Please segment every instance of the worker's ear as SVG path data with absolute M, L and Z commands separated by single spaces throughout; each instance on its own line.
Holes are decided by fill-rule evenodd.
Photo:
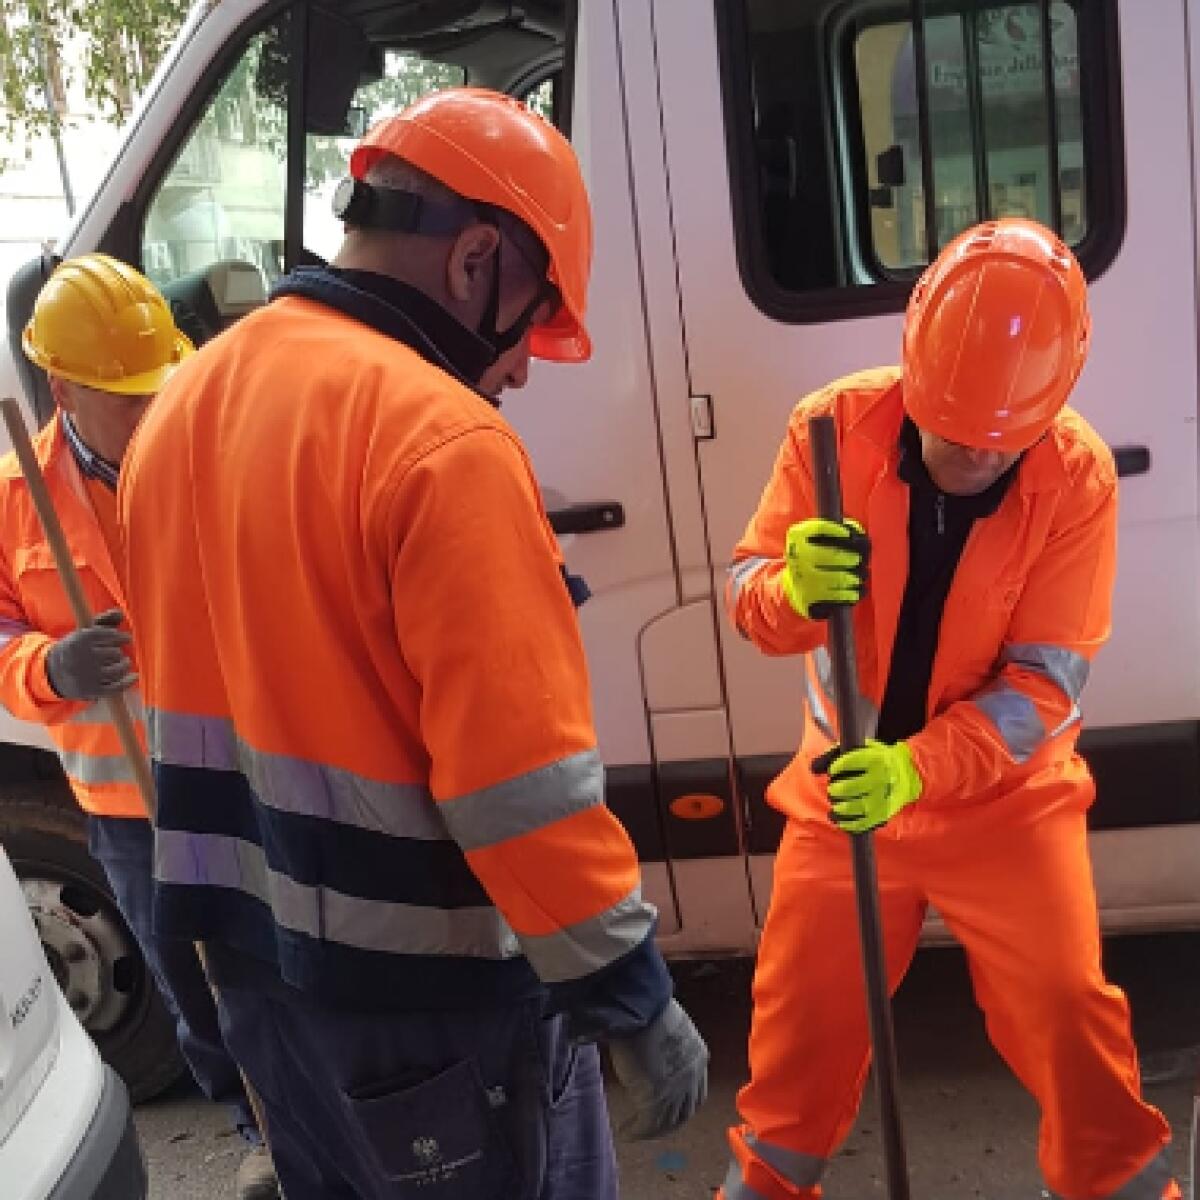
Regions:
M 447 291 L 451 298 L 461 304 L 468 304 L 473 300 L 483 304 L 500 241 L 499 231 L 492 224 L 472 223 L 456 236 L 447 260 Z
M 48 380 L 51 394 L 58 408 L 71 414 L 75 413 L 77 408 L 74 387 L 64 379 L 49 373 Z

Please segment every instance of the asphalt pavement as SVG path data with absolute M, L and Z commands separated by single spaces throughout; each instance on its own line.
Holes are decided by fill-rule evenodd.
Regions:
M 1044 1195 L 1036 1166 L 1037 1114 L 1035 1106 L 990 1047 L 972 998 L 963 955 L 953 948 L 921 950 L 895 1004 L 901 1094 L 914 1200 L 1037 1200 Z M 708 1041 L 713 1054 L 710 1102 L 680 1134 L 657 1142 L 619 1145 L 623 1200 L 707 1200 L 723 1179 L 728 1161 L 724 1130 L 734 1118 L 734 1096 L 744 1079 L 751 962 L 735 961 L 675 964 L 679 994 Z M 1179 1177 L 1188 1196 L 1187 1157 L 1193 1080 L 1200 1066 L 1200 934 L 1114 938 L 1106 944 L 1107 970 L 1130 996 L 1148 1098 L 1165 1112 L 1175 1133 L 1174 1154 Z M 243 1147 L 227 1130 L 224 1115 L 182 1084 L 167 1095 L 140 1107 L 135 1115 L 151 1169 L 151 1200 L 234 1200 L 233 1175 Z M 826 1200 L 886 1198 L 878 1119 L 870 1089 L 857 1127 L 829 1170 Z M 622 1096 L 615 1086 L 609 1094 L 615 1119 L 622 1114 Z

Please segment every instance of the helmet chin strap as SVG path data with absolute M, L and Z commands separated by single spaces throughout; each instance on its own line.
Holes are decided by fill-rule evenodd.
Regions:
M 502 331 L 498 327 L 498 316 L 501 281 L 500 247 L 503 241 L 497 241 L 487 303 L 476 332 L 478 336 L 492 348 L 495 354 L 494 362 L 521 342 L 526 335 L 538 310 L 547 300 L 541 288 L 508 328 Z

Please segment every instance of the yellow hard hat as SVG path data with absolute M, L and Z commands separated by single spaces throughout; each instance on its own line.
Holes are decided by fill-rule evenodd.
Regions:
M 63 379 L 102 391 L 130 395 L 157 393 L 174 369 L 194 348 L 188 338 L 176 328 L 170 309 L 159 291 L 138 271 L 107 255 L 92 253 L 61 263 L 42 288 L 23 336 L 24 352 L 34 364 Z

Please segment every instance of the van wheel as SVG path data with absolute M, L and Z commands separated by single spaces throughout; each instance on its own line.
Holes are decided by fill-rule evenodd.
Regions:
M 177 1044 L 174 1023 L 166 1009 L 130 931 L 116 907 L 102 870 L 87 852 L 85 819 L 64 785 L 9 785 L 0 796 L 0 839 L 19 878 L 57 983 L 107 1063 L 121 1076 L 135 1102 L 147 1100 L 171 1085 L 186 1069 Z

